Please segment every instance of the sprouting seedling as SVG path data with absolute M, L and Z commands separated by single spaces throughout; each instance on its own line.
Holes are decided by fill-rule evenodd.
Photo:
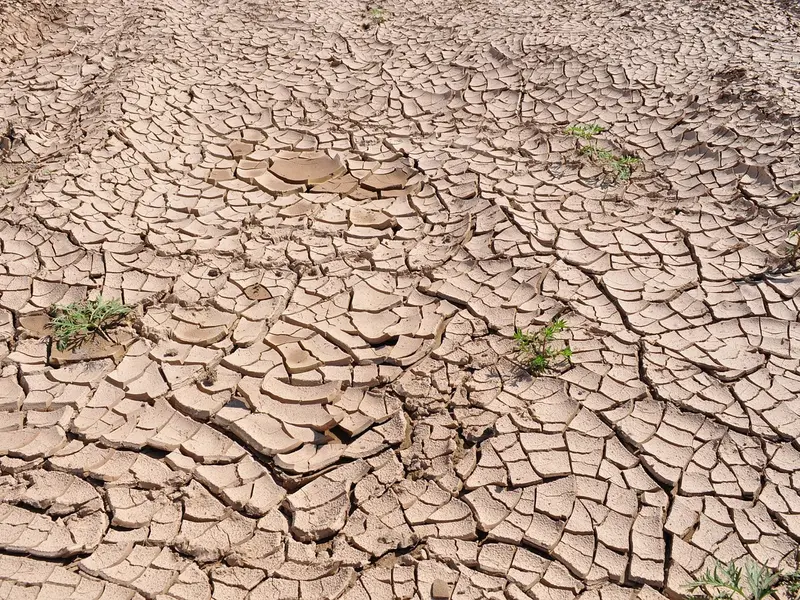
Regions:
M 513 338 L 516 342 L 520 357 L 532 375 L 540 375 L 551 369 L 556 362 L 569 361 L 572 354 L 571 349 L 567 346 L 557 349 L 551 345 L 557 334 L 567 329 L 566 323 L 562 318 L 552 322 L 535 333 L 523 332 L 520 328 L 515 329 Z
M 786 257 L 793 263 L 797 262 L 798 254 L 800 251 L 800 228 L 795 228 L 788 232 L 786 241 L 790 246 Z
M 745 563 L 744 568 L 738 566 L 732 561 L 726 564 L 718 563 L 712 570 L 708 569 L 697 579 L 689 583 L 686 587 L 691 591 L 705 588 L 706 595 L 714 600 L 762 600 L 767 597 L 774 595 L 781 580 L 781 574 L 762 565 L 749 561 Z
M 602 126 L 595 124 L 584 124 L 580 124 L 570 125 L 565 129 L 565 133 L 588 141 L 605 130 Z
M 780 584 L 789 600 L 800 600 L 800 549 L 795 550 L 794 563 L 794 569 L 783 573 L 780 576 Z
M 567 127 L 564 132 L 589 143 L 580 147 L 579 152 L 611 169 L 616 180 L 625 181 L 630 179 L 636 166 L 641 163 L 641 159 L 633 156 L 618 156 L 611 151 L 600 147 L 594 137 L 606 130 L 597 124 L 575 124 Z
M 52 330 L 52 336 L 58 350 L 64 350 L 77 347 L 93 336 L 98 335 L 111 342 L 108 332 L 109 328 L 119 325 L 132 309 L 115 299 L 106 300 L 99 296 L 93 300 L 87 300 L 63 306 L 56 306 L 52 308 L 50 326 Z
M 631 156 L 623 156 L 621 157 L 613 157 L 611 164 L 617 179 L 624 181 L 630 179 L 633 170 L 637 165 L 641 163 L 641 159 Z
M 610 162 L 615 158 L 613 153 L 607 149 L 601 148 L 593 144 L 582 146 L 579 151 L 582 154 L 587 155 L 594 159 L 601 161 Z
M 386 21 L 388 17 L 387 13 L 383 7 L 379 6 L 373 6 L 368 11 L 368 15 L 371 19 L 377 23 L 382 23 Z
M 796 568 L 795 570 L 781 575 L 781 583 L 789 599 L 790 600 L 798 600 L 800 597 L 800 571 Z
M 607 165 L 612 169 L 617 179 L 624 181 L 630 179 L 633 170 L 637 165 L 641 163 L 641 159 L 631 156 L 618 156 L 606 149 L 597 146 L 592 144 L 581 147 L 579 152 Z

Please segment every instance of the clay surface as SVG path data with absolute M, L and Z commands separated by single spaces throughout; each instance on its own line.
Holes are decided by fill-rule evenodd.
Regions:
M 365 600 L 416 599 L 654 600 L 686 594 L 685 583 L 719 559 L 787 565 L 800 537 L 800 279 L 787 237 L 800 223 L 800 21 L 795 7 L 782 2 L 397 1 L 377 7 L 344 0 L 0 1 L 0 453 L 0 598 L 50 600 Z M 101 295 L 135 307 L 123 341 L 64 354 L 49 347 L 43 314 L 51 307 Z M 556 317 L 568 322 L 559 342 L 572 348 L 572 365 L 534 378 L 518 363 L 514 330 L 535 331 Z M 642 160 L 626 181 L 584 153 L 564 128 L 581 122 L 603 125 L 598 145 Z

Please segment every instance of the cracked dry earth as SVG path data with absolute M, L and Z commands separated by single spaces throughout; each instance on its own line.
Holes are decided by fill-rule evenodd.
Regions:
M 383 23 L 355 1 L 0 0 L 0 394 L 0 598 L 7 600 L 348 600 L 419 599 L 654 600 L 686 594 L 685 582 L 718 559 L 787 565 L 800 539 L 800 275 L 787 256 L 786 234 L 800 223 L 800 65 L 800 22 L 793 8 L 778 3 L 507 0 L 387 3 Z M 63 352 L 49 346 L 46 311 L 99 293 L 136 307 L 132 324 L 87 347 Z M 512 337 L 515 327 L 532 332 L 557 316 L 566 319 L 573 366 L 533 379 L 519 366 Z M 563 128 L 580 122 L 607 126 L 598 143 L 643 159 L 630 181 L 616 181 L 584 155 Z

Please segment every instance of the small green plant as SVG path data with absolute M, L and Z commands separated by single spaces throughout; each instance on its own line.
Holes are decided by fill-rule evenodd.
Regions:
M 744 567 L 737 566 L 734 561 L 727 563 L 717 563 L 713 570 L 708 569 L 696 580 L 689 583 L 686 587 L 691 591 L 703 589 L 706 597 L 716 600 L 762 600 L 770 596 L 775 597 L 779 589 L 783 590 L 783 597 L 793 600 L 798 600 L 800 596 L 800 564 L 797 553 L 795 559 L 795 567 L 793 571 L 782 572 L 748 560 L 744 563 Z
M 794 557 L 794 569 L 780 574 L 780 586 L 783 588 L 784 594 L 788 600 L 800 600 L 800 548 L 795 550 Z
M 375 6 L 368 9 L 368 16 L 375 22 L 380 24 L 386 21 L 388 17 L 387 11 L 379 6 Z
M 796 570 L 783 574 L 781 577 L 781 583 L 789 600 L 798 600 L 800 597 L 800 570 L 794 569 Z
M 521 359 L 532 375 L 540 375 L 551 369 L 555 363 L 570 360 L 573 351 L 567 346 L 558 350 L 550 345 L 557 334 L 567 329 L 566 322 L 562 319 L 557 319 L 533 334 L 516 329 L 513 338 L 516 342 Z
M 588 141 L 605 130 L 602 126 L 595 124 L 577 124 L 568 126 L 565 130 L 565 133 Z
M 713 570 L 708 569 L 696 580 L 690 582 L 687 586 L 691 592 L 704 587 L 707 596 L 715 600 L 761 600 L 775 593 L 780 580 L 780 574 L 764 566 L 750 561 L 746 562 L 744 568 L 738 566 L 732 561 L 726 564 L 718 563 Z
M 589 143 L 580 147 L 579 152 L 610 168 L 614 174 L 615 179 L 621 181 L 629 180 L 635 167 L 641 163 L 641 159 L 631 156 L 618 156 L 609 150 L 599 147 L 594 137 L 603 132 L 604 128 L 596 124 L 577 124 L 568 126 L 564 131 L 569 135 L 586 141 Z
M 63 306 L 56 306 L 52 308 L 50 326 L 52 330 L 52 337 L 56 344 L 57 349 L 61 351 L 79 346 L 89 338 L 98 335 L 111 342 L 107 331 L 118 324 L 130 313 L 131 308 L 114 299 L 106 300 L 99 296 L 93 300 L 87 300 Z
M 580 148 L 579 152 L 597 160 L 611 162 L 614 158 L 614 154 L 610 151 L 606 149 L 600 148 L 592 144 Z
M 800 251 L 800 228 L 795 228 L 788 232 L 786 241 L 789 245 L 789 249 L 786 255 L 786 259 L 793 264 L 797 262 L 798 254 Z
M 624 156 L 620 157 L 614 157 L 611 162 L 611 166 L 617 178 L 622 181 L 626 181 L 630 179 L 633 170 L 641 161 L 640 159 L 632 156 Z

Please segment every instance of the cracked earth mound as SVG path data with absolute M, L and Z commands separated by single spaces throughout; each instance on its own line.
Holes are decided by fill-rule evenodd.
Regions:
M 592 2 L 576 1 L 391 2 L 380 11 L 352 2 L 0 0 L 0 473 L 0 598 L 12 600 L 351 600 L 418 599 L 653 600 L 684 595 L 687 582 L 718 559 L 786 566 L 800 539 L 800 278 L 786 237 L 800 222 L 800 19 L 795 8 L 775 2 Z M 49 341 L 48 310 L 100 294 L 135 307 L 130 323 L 88 347 L 60 350 Z M 519 363 L 514 330 L 534 331 L 556 318 L 565 318 L 573 365 L 532 378 Z M 625 181 L 585 154 L 564 128 L 575 123 L 601 123 L 600 145 L 642 160 Z

